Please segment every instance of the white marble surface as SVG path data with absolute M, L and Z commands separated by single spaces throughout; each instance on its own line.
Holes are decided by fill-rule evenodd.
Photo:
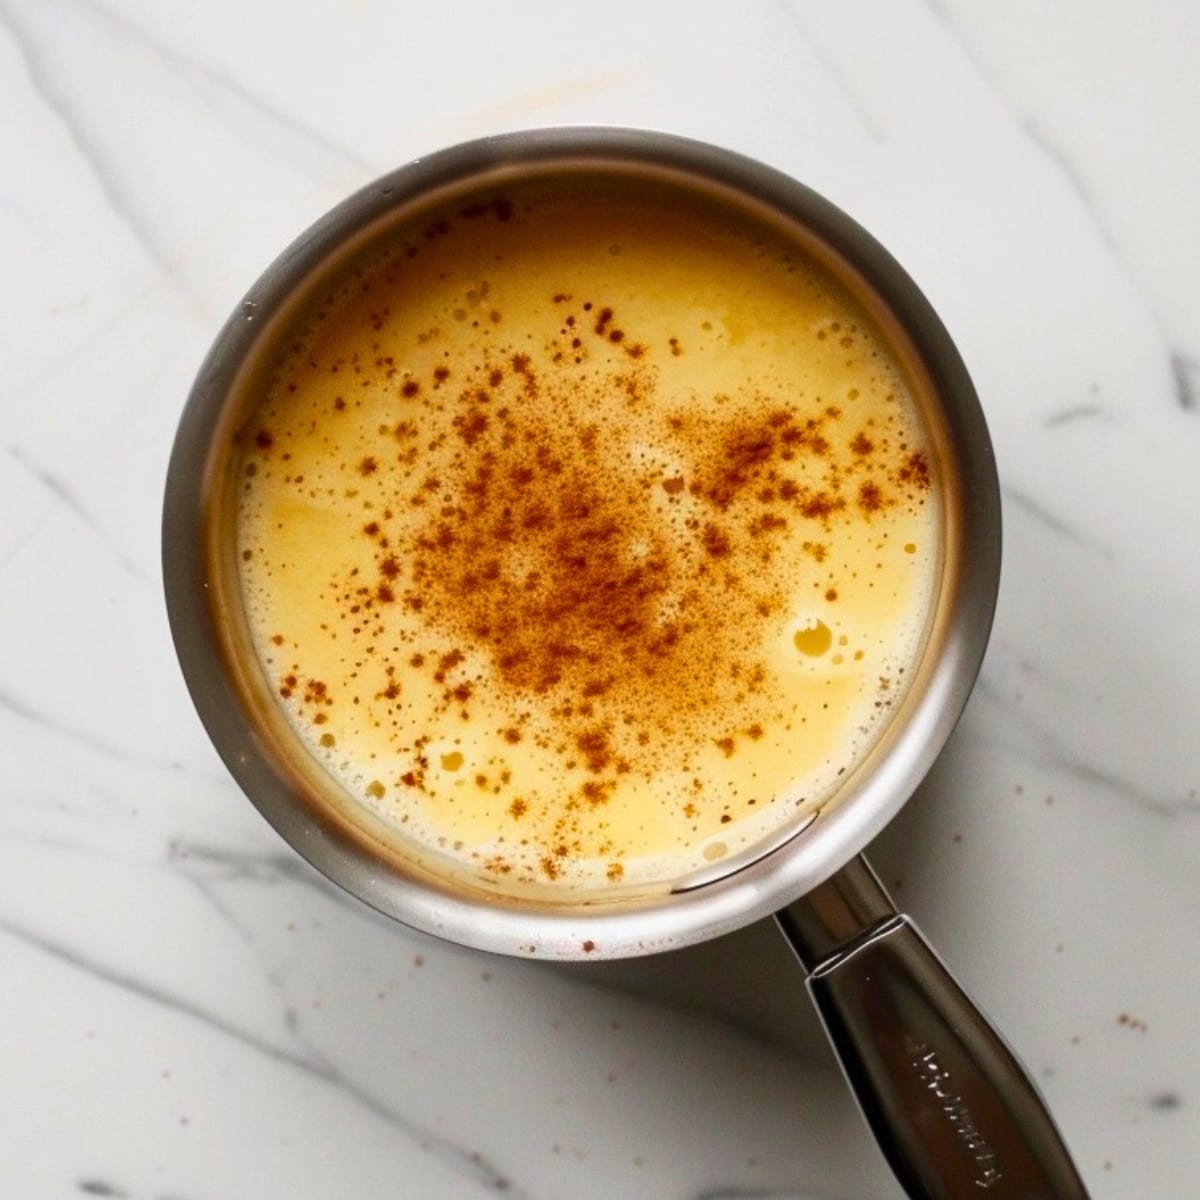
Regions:
M 532 125 L 585 122 L 661 127 L 760 156 L 823 191 L 888 243 L 940 310 L 974 374 L 996 442 L 1005 496 L 1006 562 L 996 632 L 972 706 L 934 774 L 875 848 L 882 871 L 1042 1083 L 1095 1198 L 1178 1200 L 1200 1194 L 1200 291 L 1195 227 L 1200 207 L 1200 7 L 1182 2 L 940 3 L 435 4 L 0 0 L 0 217 L 3 445 L 0 461 L 0 1195 L 42 1200 L 91 1195 L 157 1200 L 457 1197 L 888 1200 L 899 1195 L 839 1082 L 779 945 L 763 927 L 667 959 L 568 970 L 494 959 L 405 932 L 338 896 L 276 838 L 226 776 L 194 716 L 169 644 L 157 566 L 160 492 L 173 429 L 196 366 L 220 322 L 276 251 L 345 192 L 412 156 L 474 135 Z

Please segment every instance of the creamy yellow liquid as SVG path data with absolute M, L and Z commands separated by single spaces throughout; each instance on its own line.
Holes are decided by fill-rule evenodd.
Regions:
M 940 572 L 942 504 L 928 433 L 897 357 L 861 306 L 803 251 L 743 219 L 717 219 L 700 202 L 590 182 L 511 189 L 422 218 L 341 283 L 296 335 L 268 393 L 241 435 L 238 533 L 244 598 L 262 666 L 290 721 L 338 781 L 418 845 L 508 887 L 577 890 L 666 883 L 746 849 L 827 800 L 875 742 L 917 662 Z

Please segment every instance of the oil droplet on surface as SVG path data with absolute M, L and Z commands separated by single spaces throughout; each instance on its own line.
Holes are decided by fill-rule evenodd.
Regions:
M 442 768 L 447 771 L 452 772 L 460 770 L 463 765 L 464 757 L 462 753 L 457 751 L 453 751 L 442 755 L 440 760 Z
M 819 619 L 810 621 L 807 625 L 797 630 L 793 636 L 794 645 L 802 654 L 812 657 L 819 657 L 827 653 L 833 643 L 833 634 L 828 625 Z

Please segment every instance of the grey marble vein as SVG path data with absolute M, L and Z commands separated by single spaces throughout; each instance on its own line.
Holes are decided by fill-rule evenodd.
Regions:
M 342 1072 L 319 1049 L 308 1036 L 298 1011 L 287 1003 L 283 979 L 263 961 L 253 934 L 222 899 L 212 881 L 186 867 L 196 861 L 223 868 L 222 882 L 237 880 L 270 883 L 282 878 L 315 889 L 325 898 L 363 918 L 378 917 L 371 908 L 351 898 L 298 858 L 284 853 L 248 853 L 216 848 L 176 839 L 170 843 L 168 862 L 193 885 L 221 919 L 258 958 L 268 983 L 280 999 L 286 1031 L 299 1049 L 298 1060 L 311 1065 L 311 1070 L 340 1089 L 363 1107 L 414 1138 L 421 1147 L 455 1170 L 463 1171 L 490 1191 L 517 1198 L 525 1195 L 511 1180 L 479 1155 L 426 1130 L 398 1114 L 394 1108 Z M 380 921 L 384 928 L 399 934 L 398 924 Z
M 1200 817 L 1200 797 L 1194 792 L 1170 799 L 1152 794 L 1120 774 L 1063 754 L 1058 756 L 1050 755 L 1046 758 L 1047 765 L 1085 785 L 1098 787 L 1129 800 L 1141 809 L 1156 816 L 1174 819 Z
M 168 862 L 187 871 L 192 864 L 219 868 L 224 879 L 272 883 L 281 879 L 314 888 L 327 898 L 336 900 L 344 896 L 342 892 L 297 856 L 282 850 L 276 852 L 240 851 L 209 845 L 185 838 L 173 838 L 168 847 Z
M 314 890 L 325 900 L 361 918 L 378 915 L 370 907 L 352 898 L 295 855 L 284 851 L 267 853 L 211 847 L 187 839 L 173 838 L 167 846 L 167 867 L 196 890 L 217 915 L 251 951 L 258 953 L 257 943 L 251 932 L 221 897 L 216 883 L 243 882 L 270 884 L 282 881 Z M 265 977 L 283 1001 L 283 980 L 263 963 Z M 196 864 L 202 867 L 218 867 L 220 872 L 215 881 L 203 872 L 193 869 Z M 383 928 L 394 931 L 399 927 L 388 921 Z M 299 1026 L 291 1031 L 299 1038 Z
M 147 583 L 147 575 L 140 565 L 127 555 L 113 537 L 94 517 L 63 481 L 42 465 L 36 462 L 19 446 L 11 443 L 8 447 L 9 455 L 60 504 L 73 514 L 93 536 L 97 538 L 119 567 L 123 571 L 142 583 Z
M 760 1189 L 752 1188 L 746 1189 L 733 1186 L 713 1189 L 697 1194 L 695 1200 L 835 1200 L 826 1193 L 818 1193 L 810 1190 L 798 1191 L 790 1188 L 782 1190 L 778 1189 Z
M 1053 413 L 1043 421 L 1043 428 L 1052 429 L 1082 421 L 1094 420 L 1111 421 L 1111 415 L 1102 406 L 1092 403 L 1086 403 L 1067 407 Z
M 1067 152 L 1050 137 L 1035 121 L 1019 115 L 985 63 L 970 45 L 957 26 L 952 16 L 940 0 L 925 0 L 926 6 L 943 24 L 973 68 L 1030 141 L 1048 161 L 1053 163 L 1076 196 L 1081 207 L 1090 219 L 1094 229 L 1153 324 L 1166 350 L 1168 368 L 1174 380 L 1176 401 L 1185 411 L 1197 408 L 1196 390 L 1191 378 L 1197 373 L 1197 358 L 1174 343 L 1163 316 L 1149 296 L 1139 277 L 1126 260 L 1123 250 L 1114 237 L 1083 176 Z
M 161 758 L 132 751 L 86 730 L 78 728 L 56 717 L 51 716 L 13 694 L 0 688 L 0 711 L 30 723 L 88 750 L 118 762 L 150 770 L 171 772 L 212 781 L 208 777 L 187 769 L 179 760 Z
M 859 94 L 845 72 L 829 53 L 789 0 L 777 0 L 789 23 L 807 47 L 815 60 L 842 96 L 852 114 L 868 137 L 876 143 L 882 143 L 885 139 L 884 131 L 875 115 Z
M 150 225 L 143 217 L 123 180 L 87 130 L 87 124 L 70 95 L 60 87 L 54 73 L 47 64 L 41 43 L 22 6 L 9 0 L 0 0 L 0 26 L 8 35 L 19 53 L 32 89 L 43 104 L 58 120 L 80 157 L 86 164 L 108 206 L 129 231 L 163 275 L 170 274 L 170 256 Z
M 326 1085 L 381 1120 L 451 1170 L 477 1184 L 484 1192 L 503 1195 L 514 1200 L 528 1200 L 528 1195 L 503 1172 L 483 1157 L 420 1125 L 342 1073 L 333 1063 L 305 1043 L 303 1053 L 270 1042 L 183 997 L 114 967 L 86 953 L 0 916 L 0 932 L 100 982 L 117 988 L 141 1000 L 194 1021 L 277 1064 L 288 1067 Z M 284 1020 L 289 1032 L 295 1034 L 300 1026 L 295 1010 L 287 1009 Z
M 298 855 L 287 850 L 272 852 L 240 851 L 203 844 L 186 838 L 173 838 L 168 847 L 168 865 L 205 890 L 210 891 L 193 866 L 209 869 L 216 868 L 222 880 L 273 883 L 281 880 L 314 890 L 329 902 L 359 915 L 376 915 L 374 909 L 353 897 L 327 879 Z M 388 921 L 384 927 L 393 929 L 396 923 Z
M 378 168 L 319 131 L 277 107 L 232 77 L 197 59 L 183 53 L 152 35 L 147 29 L 93 0 L 68 0 L 72 7 L 86 11 L 105 21 L 114 32 L 153 54 L 177 74 L 180 70 L 199 78 L 235 99 L 240 105 L 323 154 L 368 176 L 378 174 Z
M 1200 360 L 1193 356 L 1179 352 L 1171 354 L 1171 365 L 1175 386 L 1177 400 L 1181 408 L 1188 411 L 1196 410 L 1200 405 Z
M 179 1193 L 154 1190 L 149 1192 L 132 1192 L 114 1183 L 96 1176 L 81 1178 L 76 1185 L 76 1190 L 88 1196 L 110 1197 L 116 1200 L 185 1200 Z
M 1047 159 L 1054 163 L 1082 206 L 1092 219 L 1093 229 L 1117 262 L 1121 262 L 1120 249 L 1107 226 L 1096 209 L 1094 200 L 1083 178 L 1067 154 L 1049 136 L 1034 119 L 1019 119 L 1019 128 Z M 973 57 L 976 68 L 986 75 L 978 59 Z
M 1115 556 L 1112 550 L 1095 539 L 1066 522 L 1025 492 L 1010 485 L 1002 486 L 1002 494 L 1005 499 L 1047 528 L 1080 548 L 1110 561 L 1114 560 Z
M 1136 782 L 1114 771 L 1083 761 L 1066 747 L 1061 738 L 1044 723 L 1031 716 L 1024 708 L 1014 703 L 985 673 L 976 683 L 976 691 L 1005 712 L 1005 727 L 1021 734 L 1025 742 L 1020 750 L 1046 769 L 1059 773 L 1086 787 L 1103 790 L 1117 799 L 1158 818 L 1176 820 L 1200 817 L 1200 797 L 1194 789 L 1183 795 L 1168 797 L 1150 792 Z
M 188 880 L 243 942 L 254 950 L 254 938 L 219 896 L 217 884 L 243 882 L 268 885 L 281 881 L 313 890 L 326 900 L 362 920 L 374 921 L 381 933 L 401 940 L 425 936 L 387 916 L 333 884 L 297 854 L 284 849 L 278 852 L 242 851 L 176 837 L 168 845 L 168 866 Z M 565 968 L 575 983 L 582 983 L 593 991 L 634 998 L 668 1012 L 709 1020 L 772 1052 L 795 1053 L 793 1044 L 767 1033 L 757 1022 L 740 1018 L 732 1011 L 720 1011 L 691 999 L 646 989 L 644 980 L 623 979 L 619 963 L 594 964 L 585 975 L 573 969 L 574 965 Z M 528 962 L 522 964 L 528 971 L 564 972 L 560 963 Z M 439 949 L 442 954 L 461 951 L 455 943 L 440 940 Z M 268 982 L 282 990 L 282 985 L 268 969 Z
M 90 173 L 107 205 L 139 244 L 162 277 L 170 282 L 191 315 L 207 323 L 209 318 L 204 302 L 178 270 L 172 246 L 163 239 L 140 199 L 136 180 L 128 180 L 113 161 L 88 109 L 57 76 L 48 57 L 45 36 L 38 22 L 52 1 L 103 24 L 109 34 L 133 44 L 155 56 L 175 80 L 185 80 L 207 103 L 214 89 L 232 98 L 242 109 L 324 157 L 367 177 L 377 173 L 373 167 L 334 142 L 263 100 L 235 80 L 175 50 L 151 36 L 147 31 L 90 0 L 40 0 L 36 6 L 12 0 L 0 0 L 0 27 L 9 35 L 21 58 L 34 93 L 59 122 Z
M 41 834 L 31 834 L 15 833 L 10 829 L 4 829 L 2 833 L 4 844 L 10 848 L 18 844 L 37 849 L 83 856 L 94 861 L 98 856 L 95 844 L 80 838 L 71 838 Z
M 37 518 L 28 522 L 16 532 L 0 554 L 0 570 L 4 569 L 8 563 L 15 559 L 25 545 L 37 535 L 47 516 L 43 513 Z
M 1125 260 L 1124 253 L 1105 222 L 1082 176 L 1065 151 L 1048 136 L 1034 120 L 1021 121 L 1021 128 L 1042 153 L 1056 165 L 1075 193 L 1081 205 L 1090 216 L 1095 229 L 1153 324 L 1166 349 L 1168 364 L 1173 382 L 1176 402 L 1185 410 L 1196 409 L 1197 401 L 1194 377 L 1199 369 L 1196 358 L 1174 344 L 1164 319 L 1149 296 L 1136 273 Z

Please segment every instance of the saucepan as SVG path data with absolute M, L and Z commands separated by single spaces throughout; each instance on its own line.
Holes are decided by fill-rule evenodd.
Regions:
M 919 786 L 953 729 L 968 699 L 987 644 L 1000 575 L 1001 525 L 997 471 L 984 416 L 966 369 L 946 330 L 914 282 L 874 238 L 826 199 L 785 175 L 729 151 L 657 132 L 573 127 L 511 134 L 471 142 L 410 163 L 347 199 L 286 249 L 257 281 L 215 340 L 183 413 L 169 468 L 163 523 L 163 562 L 170 623 L 187 685 L 214 744 L 245 793 L 289 843 L 325 875 L 372 907 L 415 928 L 479 949 L 545 960 L 578 961 L 652 954 L 701 942 L 772 915 L 794 949 L 829 1038 L 880 1146 L 909 1196 L 953 1200 L 982 1192 L 1006 1200 L 1084 1198 L 1085 1190 L 1037 1089 L 1003 1041 L 964 993 L 910 919 L 899 912 L 860 853 Z M 391 218 L 434 192 L 495 175 L 510 177 L 558 163 L 675 173 L 750 199 L 804 228 L 825 255 L 870 292 L 907 340 L 940 410 L 945 474 L 956 487 L 946 523 L 945 570 L 918 671 L 873 753 L 802 827 L 648 898 L 583 904 L 523 903 L 410 869 L 355 827 L 344 800 L 330 800 L 336 785 L 316 765 L 249 677 L 254 670 L 235 580 L 228 523 L 219 517 L 231 446 L 245 411 L 245 396 L 303 295 Z

